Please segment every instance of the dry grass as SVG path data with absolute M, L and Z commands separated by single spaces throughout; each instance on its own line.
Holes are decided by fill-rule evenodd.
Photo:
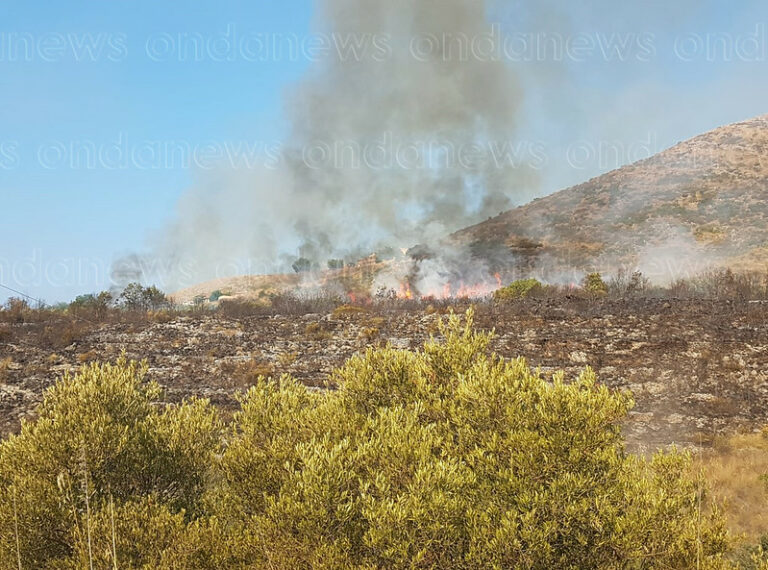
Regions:
M 712 489 L 712 498 L 717 501 L 724 501 L 730 528 L 734 533 L 743 534 L 752 542 L 762 535 L 768 533 L 768 486 L 765 481 L 765 476 L 768 472 L 768 430 L 760 434 L 740 434 L 716 440 L 712 451 L 701 458 L 702 470 Z
M 278 360 L 281 366 L 287 368 L 293 365 L 297 361 L 299 357 L 299 353 L 295 352 L 286 352 L 279 355 Z
M 11 357 L 7 357 L 0 360 L 0 382 L 4 383 L 8 378 L 8 374 L 10 369 L 14 362 Z
M 332 313 L 332 317 L 336 319 L 341 318 L 346 316 L 357 315 L 370 312 L 367 308 L 361 306 L 353 305 L 342 305 L 335 308 Z
M 380 330 L 376 327 L 365 327 L 360 330 L 359 337 L 362 340 L 368 343 L 372 342 L 379 338 L 380 334 Z
M 77 355 L 77 360 L 80 364 L 84 364 L 96 361 L 100 359 L 100 355 L 97 351 L 93 350 L 88 351 Z
M 275 372 L 274 366 L 270 363 L 263 359 L 253 357 L 249 359 L 237 361 L 229 360 L 222 362 L 219 367 L 222 375 L 222 380 L 223 384 L 233 387 L 246 388 L 256 384 L 260 377 L 270 377 L 274 376 Z
M 331 338 L 332 334 L 329 332 L 324 330 L 322 326 L 319 322 L 311 322 L 306 325 L 305 330 L 305 334 L 309 339 L 316 340 L 325 340 Z

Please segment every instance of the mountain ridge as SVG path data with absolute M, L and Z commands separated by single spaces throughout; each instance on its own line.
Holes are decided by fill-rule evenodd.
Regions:
M 721 127 L 679 143 L 655 155 L 538 199 L 452 234 L 452 240 L 470 246 L 475 255 L 505 266 L 515 262 L 543 270 L 550 268 L 587 270 L 631 266 L 645 271 L 653 277 L 674 277 L 673 273 L 689 273 L 713 267 L 729 265 L 736 269 L 754 269 L 768 262 L 768 167 L 768 114 Z

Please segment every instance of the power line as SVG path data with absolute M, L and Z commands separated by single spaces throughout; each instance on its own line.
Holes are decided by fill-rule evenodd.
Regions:
M 31 296 L 23 292 L 3 284 L 4 283 L 0 283 L 0 288 L 2 288 L 22 296 L 28 299 L 37 302 L 42 308 L 47 304 L 41 300 Z
M 8 286 L 0 282 L 0 288 L 2 288 L 17 294 L 25 298 L 36 302 L 41 310 L 47 306 L 49 306 L 43 300 L 33 297 L 23 292 Z M 72 313 L 71 316 L 76 319 L 95 325 L 98 325 L 98 323 L 82 317 L 76 314 Z

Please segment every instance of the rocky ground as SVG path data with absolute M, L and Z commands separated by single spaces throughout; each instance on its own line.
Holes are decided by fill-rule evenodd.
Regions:
M 601 382 L 611 387 L 630 389 L 638 402 L 625 428 L 631 446 L 649 450 L 671 444 L 706 445 L 715 435 L 732 431 L 757 429 L 768 423 L 768 304 L 751 302 L 684 300 L 615 300 L 553 299 L 533 300 L 502 306 L 478 304 L 476 321 L 479 328 L 497 330 L 493 348 L 504 357 L 522 356 L 546 375 L 562 368 L 571 379 L 587 365 L 594 367 Z M 18 431 L 21 418 L 31 418 L 44 390 L 66 372 L 92 360 L 116 359 L 124 350 L 129 358 L 148 360 L 151 378 L 162 385 L 170 402 L 194 395 L 206 397 L 230 412 L 238 406 L 232 395 L 248 386 L 259 374 L 291 374 L 309 386 L 323 387 L 330 371 L 356 352 L 387 342 L 404 349 L 419 347 L 435 328 L 441 311 L 416 306 L 409 308 L 355 308 L 319 314 L 226 317 L 220 314 L 181 315 L 162 319 L 104 323 L 14 323 L 0 326 L 0 434 Z

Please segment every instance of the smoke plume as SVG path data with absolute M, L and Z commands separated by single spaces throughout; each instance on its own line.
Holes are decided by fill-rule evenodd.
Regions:
M 285 114 L 291 126 L 277 162 L 249 170 L 224 166 L 197 183 L 181 201 L 174 225 L 156 236 L 153 273 L 167 275 L 166 287 L 173 288 L 228 274 L 284 271 L 297 256 L 305 257 L 322 268 L 329 258 L 351 258 L 433 242 L 460 228 L 482 220 L 527 199 L 535 192 L 536 176 L 526 152 L 513 149 L 523 89 L 510 63 L 492 55 L 502 32 L 487 19 L 487 6 L 480 0 L 318 0 L 315 30 L 330 46 L 329 55 L 311 66 L 305 77 L 285 94 Z

